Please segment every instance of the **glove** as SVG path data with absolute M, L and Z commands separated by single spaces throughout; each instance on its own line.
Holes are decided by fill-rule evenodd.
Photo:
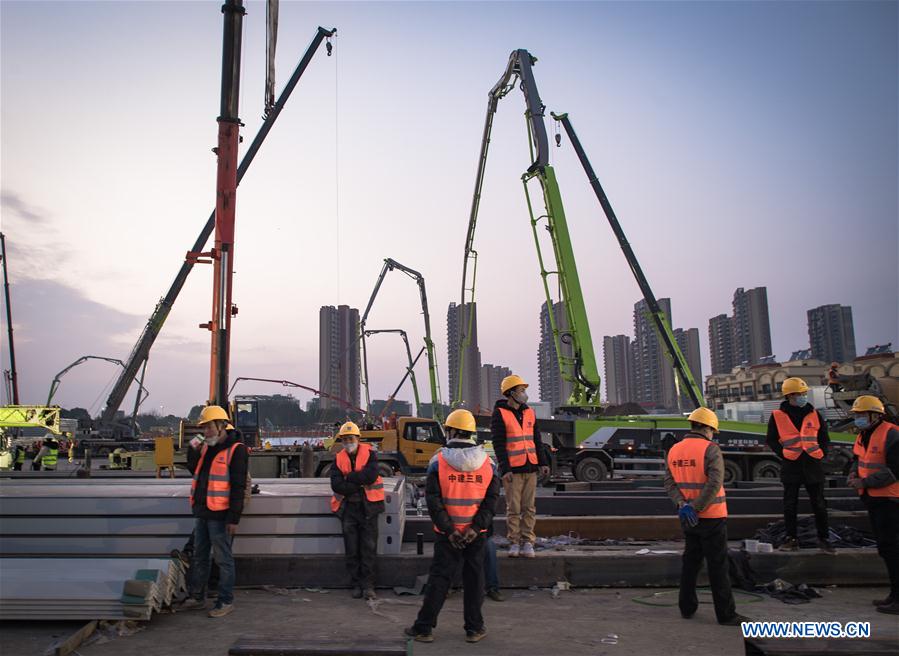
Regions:
M 454 548 L 459 549 L 463 549 L 465 546 L 464 538 L 462 534 L 456 529 L 449 537 L 448 539 L 450 543 Z
M 686 504 L 679 509 L 678 514 L 681 523 L 686 527 L 694 527 L 698 525 L 699 519 L 695 509 L 690 504 Z
M 471 527 L 468 527 L 462 537 L 466 546 L 471 543 L 478 537 L 478 532 Z

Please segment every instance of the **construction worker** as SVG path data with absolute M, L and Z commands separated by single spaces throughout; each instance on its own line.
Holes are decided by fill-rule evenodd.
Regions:
M 447 444 L 431 458 L 427 472 L 426 495 L 428 509 L 435 531 L 434 553 L 422 607 L 413 626 L 404 630 L 405 634 L 421 642 L 432 642 L 434 628 L 460 561 L 463 561 L 463 616 L 467 642 L 476 643 L 485 637 L 486 629 L 481 611 L 484 598 L 484 566 L 486 534 L 493 521 L 500 486 L 493 464 L 482 446 L 476 444 L 476 428 L 474 416 L 466 409 L 451 412 L 445 422 Z
M 541 440 L 534 411 L 527 404 L 527 383 L 518 375 L 509 375 L 502 380 L 500 390 L 504 398 L 496 402 L 491 420 L 492 441 L 506 497 L 507 528 L 510 545 L 509 557 L 535 557 L 536 492 L 538 471 L 542 477 L 548 475 L 549 470 L 545 450 L 537 447 Z
M 668 451 L 666 460 L 667 466 L 664 482 L 666 490 L 678 509 L 685 536 L 685 549 L 683 554 L 679 596 L 679 608 L 683 618 L 690 619 L 699 607 L 696 589 L 697 577 L 704 558 L 706 562 L 717 622 L 724 625 L 738 625 L 747 618 L 737 614 L 729 576 L 727 533 L 726 525 L 727 511 L 726 497 L 723 485 L 724 463 L 720 449 L 713 439 L 718 430 L 718 419 L 714 412 L 704 407 L 699 407 L 688 416 L 692 429 Z
M 14 444 L 14 454 L 13 469 L 16 471 L 21 471 L 25 462 L 26 456 L 26 446 L 20 442 Z
M 866 395 L 857 397 L 851 409 L 856 427 L 859 431 L 853 450 L 855 457 L 848 479 L 848 485 L 857 489 L 861 498 L 867 509 L 877 544 L 878 552 L 885 562 L 890 582 L 890 591 L 887 597 L 873 602 L 878 612 L 899 615 L 899 426 L 886 421 L 884 404 L 877 397 Z
M 337 438 L 342 444 L 342 449 L 337 453 L 334 464 L 331 468 L 330 479 L 332 491 L 331 510 L 341 519 L 347 569 L 353 586 L 353 598 L 376 599 L 374 571 L 378 539 L 378 515 L 385 511 L 385 498 L 383 482 L 378 472 L 378 462 L 376 453 L 369 444 L 359 442 L 360 429 L 354 422 L 346 422 L 339 429 Z
M 784 489 L 783 505 L 786 540 L 779 550 L 796 551 L 800 546 L 797 534 L 797 517 L 800 486 L 805 486 L 814 514 L 819 548 L 825 553 L 834 554 L 835 550 L 828 540 L 829 529 L 824 491 L 825 477 L 822 463 L 830 444 L 826 423 L 821 415 L 808 401 L 808 386 L 802 378 L 793 377 L 785 380 L 780 391 L 784 397 L 779 409 L 773 411 L 768 423 L 766 442 L 769 448 L 781 458 L 781 478 Z
M 191 486 L 190 503 L 195 520 L 193 553 L 191 558 L 189 597 L 181 607 L 185 609 L 206 608 L 206 588 L 210 575 L 211 553 L 220 572 L 217 602 L 207 615 L 214 618 L 222 617 L 234 611 L 233 590 L 236 576 L 232 544 L 244 507 L 248 475 L 248 450 L 241 440 L 241 435 L 230 423 L 227 412 L 220 406 L 208 405 L 201 412 L 198 423 L 204 430 L 204 440 L 191 439 L 192 450 L 188 453 L 188 468 L 194 472 Z
M 54 471 L 57 469 L 58 455 L 59 444 L 51 435 L 44 439 L 40 450 L 33 460 L 33 469 L 39 470 Z

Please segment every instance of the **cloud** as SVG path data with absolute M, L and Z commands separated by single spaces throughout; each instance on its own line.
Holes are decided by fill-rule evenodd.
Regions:
M 49 219 L 48 215 L 43 211 L 33 207 L 26 203 L 17 193 L 7 190 L 5 190 L 0 193 L 0 203 L 5 211 L 11 212 L 18 217 L 29 223 L 41 225 L 48 223 Z

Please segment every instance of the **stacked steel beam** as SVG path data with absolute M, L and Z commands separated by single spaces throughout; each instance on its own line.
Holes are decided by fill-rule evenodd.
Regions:
M 188 502 L 189 482 L 181 480 L 92 480 L 0 480 L 0 557 L 166 557 L 172 550 L 183 548 L 192 530 L 193 520 Z M 261 479 L 253 482 L 260 487 L 246 507 L 233 544 L 236 556 L 255 556 L 303 554 L 342 554 L 344 550 L 340 522 L 330 510 L 331 491 L 328 479 Z M 386 512 L 379 516 L 379 554 L 395 554 L 400 552 L 405 521 L 405 490 L 402 478 L 384 478 Z

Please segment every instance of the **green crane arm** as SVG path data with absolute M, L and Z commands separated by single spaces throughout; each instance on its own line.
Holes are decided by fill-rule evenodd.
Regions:
M 521 49 L 512 52 L 503 75 L 488 94 L 488 104 L 466 241 L 462 280 L 462 307 L 474 303 L 477 253 L 474 247 L 474 238 L 494 117 L 499 100 L 507 95 L 519 83 L 525 98 L 529 141 L 532 153 L 532 161 L 523 178 L 547 300 L 551 307 L 552 300 L 547 277 L 557 274 L 569 328 L 563 331 L 556 325 L 553 313 L 549 312 L 561 374 L 574 385 L 569 405 L 585 407 L 597 405 L 600 380 L 584 301 L 561 198 L 553 170 L 548 164 L 548 137 L 543 120 L 545 109 L 538 92 L 532 68 L 536 60 L 528 51 Z M 557 271 L 546 271 L 535 228 L 543 218 L 552 238 Z M 470 342 L 474 312 L 468 312 L 468 327 L 461 331 L 457 390 L 453 399 L 454 406 L 462 401 L 462 385 L 464 366 L 464 352 Z M 528 189 L 528 181 L 536 177 L 540 182 L 546 213 L 535 218 Z M 562 343 L 572 345 L 573 357 L 563 356 Z
M 405 374 L 394 392 L 388 399 L 388 406 L 385 406 L 385 410 L 392 402 L 407 378 L 411 380 L 417 416 L 422 416 L 422 411 L 419 392 L 414 371 L 414 367 L 420 357 L 425 350 L 424 346 L 417 356 L 413 359 L 407 334 L 405 330 L 401 329 L 366 329 L 364 332 L 364 337 L 369 337 L 374 334 L 394 333 L 400 335 L 404 343 L 408 361 L 408 366 Z M 364 370 L 367 372 L 367 362 Z M 368 382 L 366 378 L 366 386 Z
M 365 342 L 366 329 L 365 324 L 372 306 L 387 273 L 393 270 L 399 270 L 417 281 L 419 290 L 425 331 L 424 340 L 428 363 L 431 398 L 434 418 L 442 423 L 442 404 L 440 390 L 435 347 L 431 334 L 430 319 L 426 289 L 424 277 L 421 273 L 402 264 L 390 258 L 386 258 L 367 306 L 360 320 L 359 330 L 362 341 L 363 359 L 364 363 L 363 374 L 365 378 L 366 400 L 367 407 L 370 411 L 370 402 L 368 388 L 367 360 Z
M 691 400 L 697 408 L 705 405 L 700 385 L 695 380 L 685 357 L 674 336 L 668 319 L 659 304 L 646 278 L 631 246 L 609 201 L 566 113 L 560 114 L 551 113 L 552 117 L 562 124 L 572 144 L 598 200 L 617 239 L 627 262 L 646 301 L 650 317 L 654 324 L 668 356 Z

